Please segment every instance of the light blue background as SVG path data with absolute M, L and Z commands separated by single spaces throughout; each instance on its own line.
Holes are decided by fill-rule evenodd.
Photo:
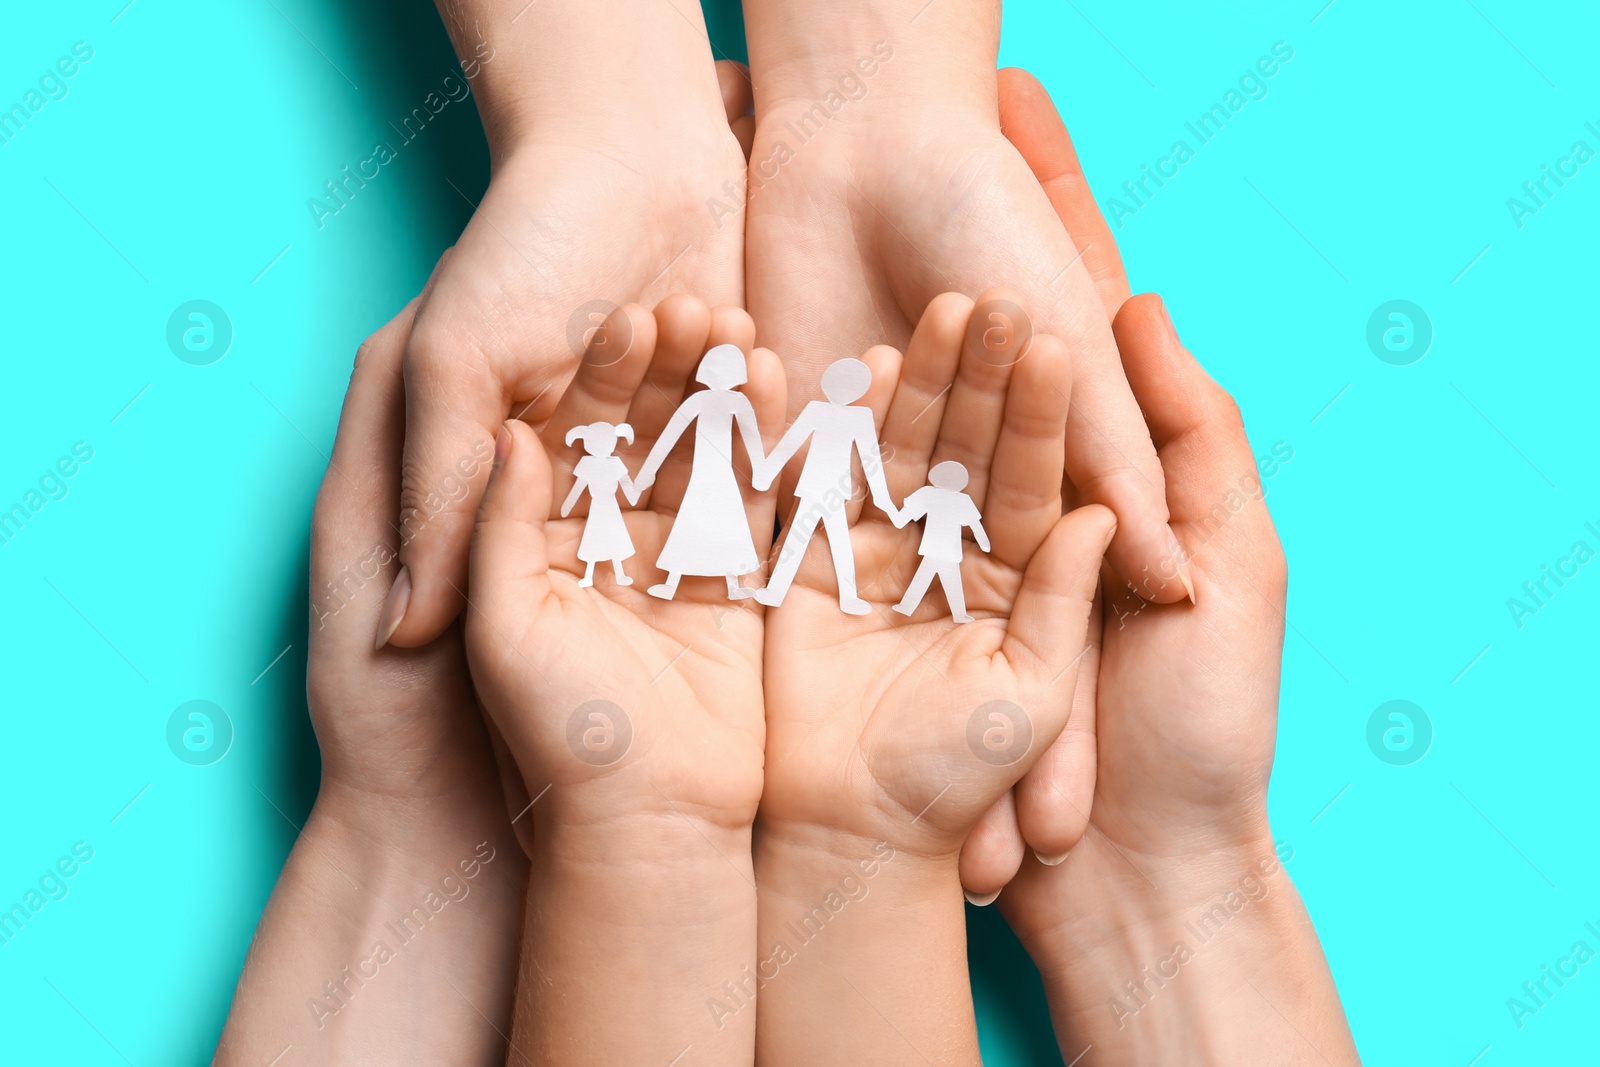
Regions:
M 1591 163 L 1519 230 L 1505 202 L 1581 139 L 1600 151 L 1594 5 L 1472 0 L 1193 4 L 1017 1 L 1006 6 L 1004 61 L 1037 71 L 1064 109 L 1101 202 L 1159 157 L 1278 40 L 1295 58 L 1117 234 L 1136 288 L 1163 291 L 1184 339 L 1242 403 L 1258 454 L 1287 441 L 1295 457 L 1267 484 L 1293 574 L 1272 821 L 1322 937 L 1367 1063 L 1463 1066 L 1597 1062 L 1600 962 L 1592 963 L 1519 1032 L 1505 1002 L 1600 922 L 1600 865 L 1595 854 L 1597 562 L 1518 628 L 1506 602 L 1581 539 L 1600 551 L 1594 423 L 1600 162 Z M 253 925 L 316 789 L 316 756 L 303 706 L 307 523 L 355 345 L 410 297 L 467 217 L 488 173 L 475 113 L 454 103 L 319 232 L 304 202 L 441 84 L 453 61 L 432 7 L 418 2 L 96 0 L 10 7 L 0 45 L 0 106 L 8 106 L 79 39 L 96 55 L 0 154 L 0 298 L 4 360 L 0 508 L 10 507 L 78 440 L 95 455 L 0 553 L 1 646 L 0 906 L 8 906 L 79 839 L 96 855 L 0 954 L 0 1062 L 204 1063 L 216 1038 Z M 989 1063 L 1033 1063 L 1055 1056 L 1035 980 L 992 912 L 975 917 L 974 969 Z M 232 751 L 210 768 L 179 763 L 163 737 L 171 710 L 197 697 L 224 706 L 236 728 Z M 226 307 L 236 334 L 227 358 L 206 368 L 179 362 L 163 339 L 169 312 L 195 297 Z M 1369 313 L 1389 299 L 1413 300 L 1432 317 L 1432 350 L 1407 368 L 1380 362 L 1364 340 Z M 1368 715 L 1396 697 L 1424 707 L 1436 732 L 1428 755 L 1409 767 L 1380 763 L 1365 742 Z M 738 52 L 736 18 L 716 28 L 723 49 Z

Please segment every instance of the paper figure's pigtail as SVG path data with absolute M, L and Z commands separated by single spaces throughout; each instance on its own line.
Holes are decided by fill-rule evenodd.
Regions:
M 634 430 L 629 423 L 618 424 L 614 427 L 616 434 L 628 444 L 633 445 L 635 438 Z

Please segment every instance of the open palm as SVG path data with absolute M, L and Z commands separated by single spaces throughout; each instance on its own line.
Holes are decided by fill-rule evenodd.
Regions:
M 538 430 L 513 420 L 497 443 L 497 469 L 480 515 L 472 557 L 468 643 L 474 678 L 487 710 L 505 736 L 533 795 L 551 784 L 551 802 L 597 819 L 657 810 L 749 822 L 760 794 L 764 727 L 761 679 L 763 624 L 761 609 L 729 601 L 721 581 L 688 578 L 671 601 L 648 595 L 649 575 L 675 521 L 688 479 L 692 446 L 686 440 L 669 455 L 635 509 L 622 512 L 636 553 L 623 565 L 640 579 L 625 587 L 600 570 L 591 589 L 579 585 L 585 566 L 577 559 L 591 500 L 586 494 L 566 518 L 558 517 L 583 451 L 565 443 L 570 429 L 595 422 L 631 425 L 637 436 L 616 454 L 635 473 L 690 390 L 695 368 L 708 346 L 732 343 L 747 355 L 750 379 L 744 388 L 761 424 L 775 428 L 782 422 L 783 373 L 772 352 L 750 350 L 755 328 L 746 313 L 675 295 L 651 313 L 631 304 L 610 316 L 563 398 Z M 771 544 L 773 497 L 750 490 L 744 514 L 758 552 Z M 628 349 L 619 355 L 611 345 L 616 336 L 632 336 Z
M 930 467 L 953 459 L 971 476 L 965 490 L 981 511 L 993 545 L 988 554 L 969 547 L 962 572 L 971 624 L 953 621 L 937 582 L 910 619 L 894 611 L 919 564 L 917 530 L 896 528 L 885 513 L 861 500 L 840 501 L 850 518 L 859 594 L 873 609 L 860 618 L 841 615 L 832 563 L 820 544 L 810 548 L 787 598 L 768 621 L 766 660 L 768 727 L 765 819 L 835 828 L 914 847 L 952 851 L 979 817 L 1025 770 L 1066 724 L 1078 655 L 1103 552 L 1115 526 L 1109 510 L 1092 505 L 1062 516 L 1061 489 L 1070 375 L 1066 347 L 1054 337 L 1037 336 L 1024 351 L 985 347 L 981 328 L 968 340 L 973 300 L 951 293 L 932 301 L 903 358 L 891 348 L 875 347 L 862 358 L 873 370 L 873 386 L 863 401 L 881 425 L 888 495 L 897 503 L 927 483 Z M 1016 299 L 1015 294 L 989 293 L 984 299 Z

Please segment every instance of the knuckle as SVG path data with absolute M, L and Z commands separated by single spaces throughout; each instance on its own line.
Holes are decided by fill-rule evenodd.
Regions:
M 1263 583 L 1268 592 L 1280 602 L 1286 600 L 1289 578 L 1287 558 L 1279 542 L 1274 537 L 1264 550 L 1260 568 Z
M 437 314 L 429 315 L 425 309 L 416 320 L 406 346 L 404 358 L 407 375 L 425 378 L 446 377 L 452 380 L 488 380 L 494 378 L 495 361 L 480 337 L 473 330 L 465 329 Z
M 1218 385 L 1212 384 L 1213 394 L 1211 400 L 1213 418 L 1230 430 L 1244 431 L 1244 419 L 1242 409 L 1233 395 Z

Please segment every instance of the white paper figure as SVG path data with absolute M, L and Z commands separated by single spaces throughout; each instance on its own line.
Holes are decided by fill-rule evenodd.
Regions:
M 968 470 L 959 462 L 947 461 L 935 465 L 929 472 L 929 485 L 912 493 L 903 504 L 897 526 L 918 518 L 926 519 L 918 551 L 922 559 L 909 588 L 894 610 L 908 616 L 915 612 L 935 576 L 940 579 L 955 622 L 964 623 L 974 620 L 966 611 L 960 566 L 963 554 L 962 529 L 970 527 L 980 548 L 985 552 L 990 551 L 990 543 L 974 501 L 963 491 L 968 482 Z
M 767 489 L 788 461 L 809 438 L 810 446 L 796 489 L 797 504 L 785 545 L 766 587 L 755 594 L 757 602 L 774 607 L 782 603 L 819 522 L 825 528 L 839 585 L 840 608 L 848 614 L 865 615 L 871 606 L 857 594 L 854 559 L 845 507 L 854 490 L 852 453 L 860 456 L 874 503 L 893 518 L 898 516 L 887 489 L 873 414 L 867 406 L 850 406 L 866 393 L 871 383 L 871 369 L 859 359 L 847 358 L 829 365 L 820 382 L 826 401 L 813 401 L 805 407 L 763 465 L 757 465 L 754 486 L 759 490 Z
M 619 436 L 631 444 L 635 437 L 629 424 L 612 425 L 600 421 L 569 430 L 566 440 L 568 446 L 581 439 L 587 453 L 574 467 L 575 482 L 560 511 L 562 517 L 568 516 L 586 488 L 591 495 L 591 504 L 577 554 L 587 565 L 585 575 L 579 582 L 579 587 L 593 587 L 596 562 L 610 560 L 618 585 L 629 586 L 634 582 L 623 570 L 622 561 L 634 555 L 635 550 L 616 496 L 619 487 L 632 505 L 638 502 L 640 491 L 631 479 L 621 458 L 613 454 Z
M 736 345 L 714 346 L 701 360 L 695 379 L 708 388 L 690 395 L 675 412 L 647 458 L 636 483 L 640 492 L 652 486 L 659 468 L 692 421 L 696 424 L 690 480 L 678 513 L 656 565 L 668 574 L 666 581 L 647 590 L 653 596 L 671 600 L 683 575 L 725 576 L 730 599 L 745 599 L 755 590 L 739 586 L 739 577 L 757 570 L 760 566 L 733 466 L 733 429 L 736 423 L 753 466 L 759 468 L 765 454 L 751 401 L 734 388 L 747 382 L 748 372 L 743 354 Z

